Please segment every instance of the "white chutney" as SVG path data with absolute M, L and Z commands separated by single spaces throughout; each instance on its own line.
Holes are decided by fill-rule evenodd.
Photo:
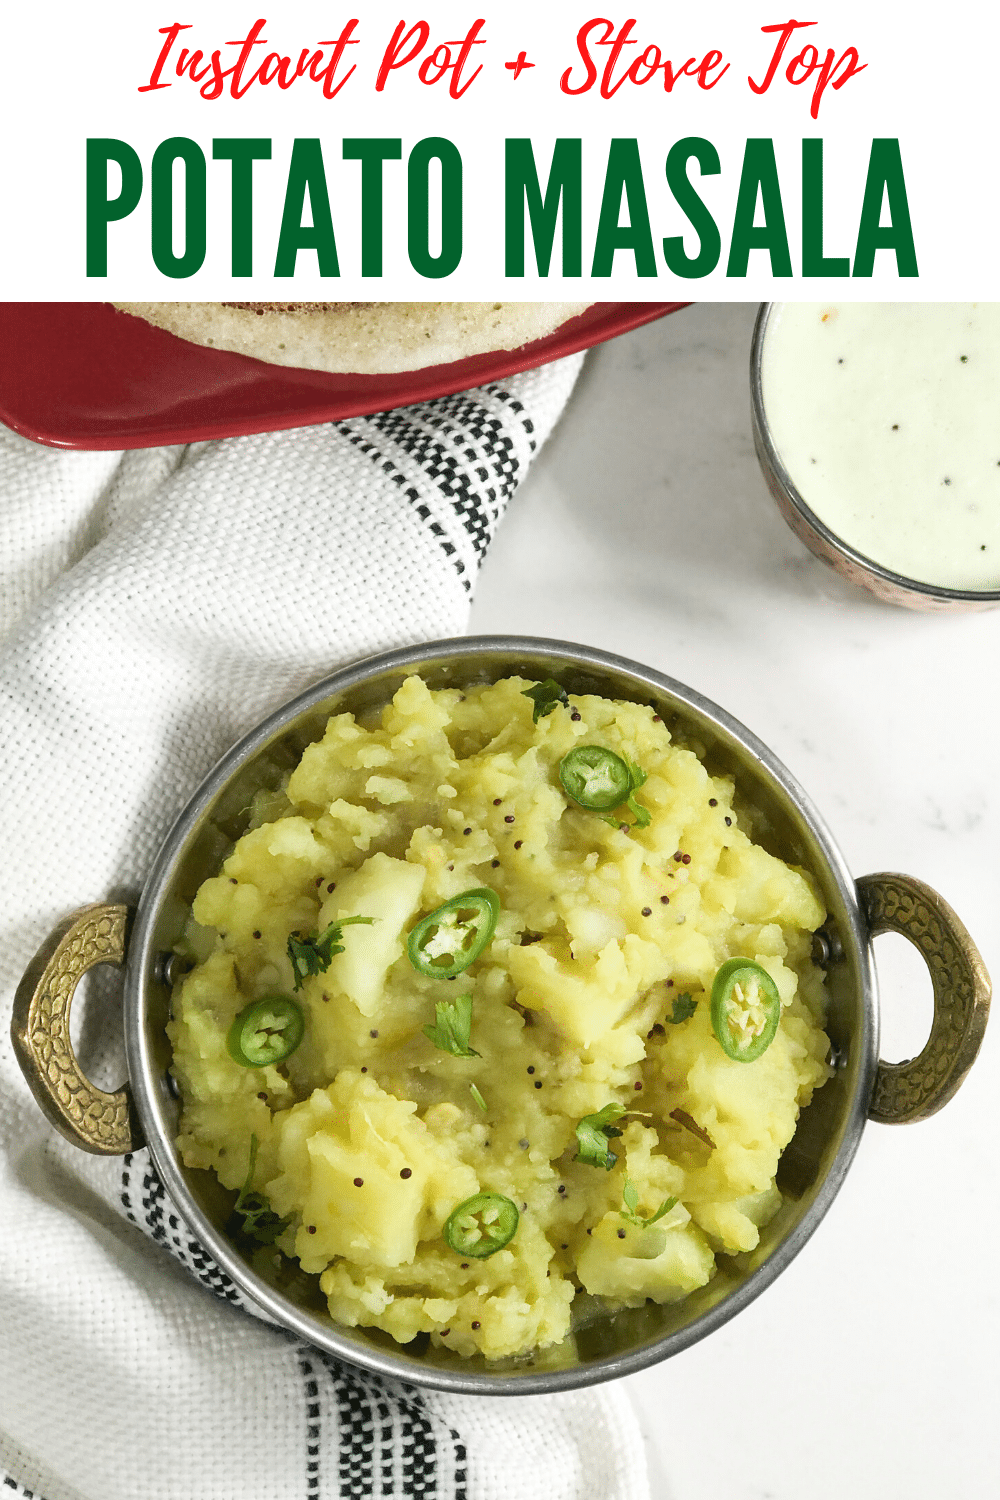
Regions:
M 1000 304 L 879 304 L 829 303 L 776 303 L 768 321 L 762 356 L 762 403 L 774 446 L 803 502 L 838 538 L 868 559 L 903 577 L 946 588 L 975 591 L 1000 590 Z

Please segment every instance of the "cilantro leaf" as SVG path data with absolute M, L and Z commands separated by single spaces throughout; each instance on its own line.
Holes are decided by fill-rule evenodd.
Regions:
M 533 699 L 533 723 L 537 724 L 540 718 L 550 715 L 559 704 L 568 705 L 568 694 L 555 679 L 550 678 L 532 687 L 522 691 L 522 695 Z
M 353 924 L 373 925 L 374 918 L 359 916 L 340 918 L 328 926 L 322 934 L 315 931 L 309 934 L 293 933 L 288 936 L 287 950 L 294 974 L 294 990 L 298 991 L 306 978 L 326 972 L 334 956 L 344 951 L 342 940 L 342 927 Z
M 250 1239 L 262 1245 L 272 1245 L 290 1224 L 291 1218 L 281 1218 L 273 1212 L 263 1195 L 251 1193 L 244 1199 L 242 1207 L 233 1211 L 242 1214 L 243 1221 L 236 1231 L 236 1237 Z
M 455 1002 L 447 1001 L 435 1003 L 435 1025 L 426 1024 L 423 1028 L 423 1032 L 435 1046 L 451 1055 L 464 1058 L 481 1056 L 469 1046 L 471 1027 L 473 997 L 471 991 L 456 997 Z
M 290 1223 L 291 1218 L 282 1218 L 275 1214 L 267 1200 L 262 1194 L 249 1191 L 254 1173 L 258 1147 L 258 1137 L 254 1134 L 251 1139 L 247 1173 L 232 1212 L 235 1222 L 232 1232 L 237 1239 L 248 1240 L 264 1245 L 273 1244 Z
M 619 1216 L 640 1228 L 648 1228 L 669 1212 L 678 1203 L 676 1196 L 666 1199 L 651 1217 L 645 1218 L 638 1214 L 638 1193 L 633 1183 L 626 1175 L 623 1187 L 623 1197 L 624 1207 L 619 1210 Z
M 635 793 L 648 780 L 647 773 L 634 763 L 626 760 L 625 764 L 629 772 L 630 786 L 625 805 L 633 815 L 635 820 L 631 828 L 644 828 L 650 825 L 652 816 L 649 810 L 635 799 Z M 602 820 L 614 827 L 626 828 L 620 816 L 605 815 Z
M 578 1150 L 573 1160 L 611 1171 L 618 1157 L 609 1149 L 609 1138 L 621 1136 L 622 1132 L 613 1122 L 621 1118 L 626 1112 L 622 1105 L 612 1102 L 607 1105 L 599 1112 L 583 1117 L 575 1128 Z
M 651 819 L 651 814 L 648 809 L 637 802 L 634 794 L 647 780 L 647 773 L 633 763 L 626 761 L 629 770 L 631 781 L 631 788 L 626 805 L 633 814 L 636 820 L 633 826 L 641 828 L 649 826 Z
M 666 1019 L 672 1024 L 679 1024 L 690 1018 L 696 1011 L 698 1002 L 692 999 L 690 993 L 681 993 L 674 998 L 671 1014 Z

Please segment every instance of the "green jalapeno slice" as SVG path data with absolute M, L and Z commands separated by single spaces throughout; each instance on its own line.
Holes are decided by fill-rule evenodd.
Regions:
M 633 785 L 631 772 L 626 762 L 612 751 L 597 745 L 583 745 L 570 750 L 559 764 L 559 779 L 566 794 L 579 805 L 588 810 L 604 812 L 617 807 L 629 797 Z
M 407 944 L 410 961 L 416 971 L 430 977 L 448 979 L 465 971 L 484 950 L 493 937 L 500 909 L 499 897 L 490 888 L 477 888 L 463 893 L 440 906 L 415 925 L 408 935 Z
M 480 1259 L 488 1258 L 509 1243 L 518 1228 L 519 1213 L 515 1204 L 505 1196 L 491 1192 L 482 1192 L 464 1201 L 455 1208 L 445 1224 L 443 1231 L 444 1238 L 451 1249 L 462 1256 Z
M 780 1019 L 780 997 L 774 981 L 761 965 L 743 958 L 735 958 L 723 963 L 713 982 L 710 1004 L 711 1023 L 718 1041 L 729 1057 L 740 1062 L 751 1062 L 760 1057 L 773 1041 Z
M 228 1052 L 235 1062 L 244 1067 L 259 1068 L 281 1062 L 293 1053 L 302 1041 L 304 1030 L 304 1015 L 298 1004 L 288 996 L 276 994 L 251 1002 L 237 1015 L 230 1028 L 227 1038 Z

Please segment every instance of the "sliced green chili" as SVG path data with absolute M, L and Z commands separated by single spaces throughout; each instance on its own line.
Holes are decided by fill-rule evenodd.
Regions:
M 493 1192 L 484 1192 L 475 1195 L 457 1206 L 445 1223 L 443 1235 L 450 1248 L 461 1256 L 482 1259 L 488 1258 L 508 1244 L 517 1230 L 519 1219 L 518 1209 L 512 1201 L 504 1196 Z
M 228 1032 L 227 1045 L 230 1056 L 241 1066 L 257 1068 L 281 1062 L 293 1053 L 302 1041 L 304 1030 L 303 1012 L 297 1003 L 288 996 L 276 994 L 251 1002 L 237 1015 Z
M 618 806 L 628 798 L 632 789 L 632 775 L 628 764 L 614 752 L 597 745 L 583 745 L 570 750 L 559 764 L 559 779 L 566 794 L 579 805 L 588 810 L 604 812 Z
M 760 1057 L 773 1041 L 780 1019 L 780 997 L 774 981 L 761 965 L 743 958 L 734 958 L 721 965 L 713 983 L 710 1005 L 711 1021 L 716 1036 L 727 1055 L 738 1062 L 751 1062 Z
M 493 937 L 500 909 L 499 897 L 489 888 L 477 888 L 461 894 L 436 909 L 418 923 L 409 934 L 407 943 L 410 962 L 417 972 L 430 977 L 447 979 L 465 971 L 484 950 Z

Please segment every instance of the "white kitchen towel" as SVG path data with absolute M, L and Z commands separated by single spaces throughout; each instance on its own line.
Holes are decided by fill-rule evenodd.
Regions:
M 437 1500 L 640 1500 L 649 1494 L 638 1429 L 623 1393 L 612 1386 L 550 1398 L 467 1399 L 388 1384 L 344 1367 L 243 1310 L 238 1293 L 203 1255 L 166 1197 L 144 1151 L 124 1160 L 89 1157 L 66 1143 L 46 1124 L 19 1074 L 8 1039 L 11 993 L 37 946 L 63 914 L 92 899 L 135 900 L 163 832 L 220 753 L 268 712 L 337 665 L 385 648 L 463 632 L 476 571 L 505 505 L 569 396 L 580 357 L 408 410 L 285 433 L 134 453 L 60 454 L 0 432 L 0 795 L 7 845 L 0 875 L 0 977 L 5 1005 L 0 1041 L 0 1493 L 56 1500 L 329 1500 L 416 1496 Z M 77 1029 L 80 1057 L 97 1083 L 116 1088 L 123 1071 L 113 985 L 91 984 Z

